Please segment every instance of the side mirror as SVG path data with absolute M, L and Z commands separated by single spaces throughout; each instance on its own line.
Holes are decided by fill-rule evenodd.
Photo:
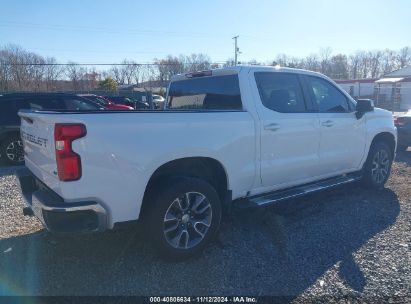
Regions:
M 359 99 L 357 100 L 356 111 L 356 115 L 357 119 L 360 119 L 364 114 L 368 112 L 372 112 L 374 109 L 374 101 L 371 99 Z

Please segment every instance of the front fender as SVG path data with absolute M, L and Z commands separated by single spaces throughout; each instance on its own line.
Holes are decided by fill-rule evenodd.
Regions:
M 366 153 L 363 158 L 362 165 L 364 164 L 368 156 L 369 151 L 372 143 L 375 138 L 380 134 L 388 133 L 393 136 L 395 145 L 394 150 L 396 150 L 397 142 L 397 128 L 395 127 L 393 118 L 391 112 L 379 108 L 375 108 L 374 111 L 366 114 L 366 150 L 365 148 Z

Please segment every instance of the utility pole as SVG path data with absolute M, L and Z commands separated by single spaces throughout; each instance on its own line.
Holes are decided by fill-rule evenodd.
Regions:
M 240 37 L 238 35 L 232 38 L 233 39 L 235 40 L 235 57 L 234 55 L 235 66 L 237 65 L 238 61 L 238 54 L 240 53 L 239 50 L 237 43 L 237 39 Z

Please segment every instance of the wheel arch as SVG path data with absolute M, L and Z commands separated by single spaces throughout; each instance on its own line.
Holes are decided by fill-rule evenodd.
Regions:
M 216 159 L 208 157 L 187 157 L 173 160 L 163 164 L 154 171 L 149 180 L 145 189 L 142 207 L 142 213 L 145 207 L 149 204 L 146 202 L 150 199 L 150 195 L 155 192 L 155 188 L 160 187 L 170 178 L 174 176 L 194 177 L 202 179 L 210 183 L 216 190 L 222 202 L 227 201 L 227 194 L 230 193 L 229 189 L 229 182 L 227 172 L 223 165 Z
M 374 136 L 372 141 L 370 147 L 377 142 L 382 142 L 387 143 L 391 151 L 393 157 L 394 157 L 396 146 L 396 141 L 395 137 L 392 133 L 388 132 L 380 132 Z

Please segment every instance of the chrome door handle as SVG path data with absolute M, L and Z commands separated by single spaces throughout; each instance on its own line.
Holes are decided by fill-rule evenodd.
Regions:
M 335 123 L 331 120 L 326 120 L 328 121 L 322 122 L 322 126 L 328 127 L 332 127 L 334 124 Z
M 271 124 L 264 125 L 264 130 L 271 131 L 277 131 L 279 129 L 279 125 L 276 123 L 269 123 Z

